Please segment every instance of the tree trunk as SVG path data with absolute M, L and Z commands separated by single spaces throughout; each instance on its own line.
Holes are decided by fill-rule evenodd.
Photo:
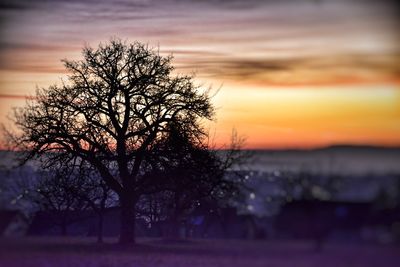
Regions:
M 179 194 L 175 192 L 174 199 L 174 204 L 172 209 L 173 209 L 170 216 L 169 223 L 167 231 L 167 239 L 176 240 L 180 239 L 179 230 L 180 232 L 179 212 Z
M 127 192 L 123 192 L 120 197 L 121 212 L 120 215 L 120 232 L 119 243 L 126 245 L 135 243 L 135 220 L 136 216 L 135 211 L 135 205 L 136 203 L 133 195 Z
M 103 210 L 100 210 L 99 214 L 98 223 L 97 241 L 97 243 L 103 243 L 103 221 L 104 217 L 103 216 Z
M 62 214 L 61 229 L 61 235 L 63 236 L 67 236 L 67 217 L 66 213 L 65 215 L 66 211 L 63 211 L 61 212 L 65 214 Z
M 180 239 L 180 226 L 179 221 L 176 215 L 174 214 L 171 219 L 170 222 L 169 236 L 168 237 L 169 239 L 176 240 Z

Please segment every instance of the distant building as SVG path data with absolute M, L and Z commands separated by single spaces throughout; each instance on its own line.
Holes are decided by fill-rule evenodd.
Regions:
M 86 210 L 82 211 L 40 211 L 34 214 L 32 221 L 26 235 L 43 236 L 65 235 L 72 236 L 96 236 L 98 232 L 98 215 L 94 212 L 90 210 Z M 103 236 L 119 236 L 119 223 L 120 209 L 116 207 L 106 209 L 103 215 Z M 146 224 L 141 220 L 137 220 L 136 225 L 136 236 L 145 236 Z
M 280 238 L 297 239 L 314 239 L 318 240 L 331 239 L 338 239 L 360 241 L 367 241 L 388 242 L 395 241 L 400 235 L 400 217 L 399 208 L 381 210 L 376 208 L 372 202 L 347 202 L 331 201 L 309 200 L 300 200 L 288 203 L 282 207 L 281 212 L 276 216 L 274 226 L 276 237 Z

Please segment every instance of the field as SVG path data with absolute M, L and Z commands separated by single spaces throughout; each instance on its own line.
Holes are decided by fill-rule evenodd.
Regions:
M 115 244 L 110 240 L 101 245 L 97 244 L 91 239 L 63 238 L 34 238 L 8 239 L 2 238 L 0 242 L 0 266 L 9 267 L 19 266 L 28 267 L 51 266 L 64 267 L 68 266 L 132 267 L 166 266 L 170 267 L 188 266 L 192 267 L 207 266 L 224 266 L 306 267 L 322 266 L 327 267 L 376 267 L 391 267 L 400 266 L 400 246 L 381 246 L 370 244 L 350 244 L 336 243 L 326 244 L 322 250 L 317 252 L 311 242 L 255 241 L 223 240 L 193 240 L 177 242 L 168 242 L 160 240 L 148 239 L 139 240 L 137 245 L 127 248 L 123 248 Z

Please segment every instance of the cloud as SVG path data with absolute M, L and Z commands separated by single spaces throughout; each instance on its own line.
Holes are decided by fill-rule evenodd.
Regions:
M 4 41 L 0 40 L 0 70 L 5 71 L 11 71 L 23 73 L 25 72 L 36 73 L 62 73 L 65 71 L 60 61 L 62 54 L 68 51 L 79 49 L 82 47 L 73 47 L 66 45 L 57 45 L 30 43 L 31 42 L 24 43 Z
M 288 86 L 305 85 L 311 85 L 358 83 L 377 83 L 394 82 L 400 84 L 399 73 L 400 75 L 399 55 L 390 56 L 349 54 L 347 55 L 333 55 L 322 57 L 307 57 L 276 59 L 261 58 L 257 59 L 240 58 L 220 57 L 214 57 L 210 55 L 204 55 L 200 57 L 178 63 L 179 68 L 188 70 L 195 70 L 204 77 L 210 77 L 239 82 L 262 85 L 266 86 L 271 85 L 284 85 Z
M 0 69 L 18 72 L 62 72 L 61 58 L 77 55 L 85 42 L 95 46 L 98 42 L 115 35 L 130 41 L 137 40 L 160 46 L 161 51 L 168 53 L 173 51 L 178 69 L 197 72 L 199 76 L 257 83 L 283 83 L 287 84 L 331 82 L 335 80 L 365 81 L 391 79 L 400 73 L 395 62 L 400 58 L 396 55 L 400 50 L 391 27 L 395 24 L 390 7 L 391 1 L 351 1 L 296 0 L 274 1 L 251 0 L 247 1 L 206 0 L 198 1 L 166 0 L 162 1 L 94 0 L 39 0 L 35 1 L 21 0 L 5 0 L 0 7 L 0 11 L 9 15 L 10 23 L 0 41 Z M 24 15 L 16 14 L 19 9 Z
M 18 100 L 31 99 L 35 99 L 35 97 L 33 96 L 20 95 L 12 94 L 0 94 L 0 99 L 11 99 Z
M 9 42 L 4 40 L 0 40 L 0 51 L 11 53 L 15 52 L 32 51 L 36 52 L 53 51 L 66 51 L 64 50 L 69 49 L 72 47 L 67 46 L 63 46 L 46 44 L 26 43 Z

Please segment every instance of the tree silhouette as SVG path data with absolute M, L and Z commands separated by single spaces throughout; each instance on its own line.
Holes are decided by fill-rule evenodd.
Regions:
M 91 164 L 110 188 L 118 194 L 121 210 L 120 242 L 125 244 L 134 243 L 135 215 L 135 204 L 148 185 L 153 183 L 152 176 L 148 176 L 142 163 L 154 143 L 168 133 L 169 125 L 173 123 L 179 125 L 189 125 L 199 135 L 204 133 L 198 120 L 202 118 L 211 119 L 214 112 L 207 91 L 203 92 L 194 84 L 192 76 L 173 76 L 172 57 L 163 57 L 156 51 L 140 43 L 127 44 L 119 40 L 112 40 L 106 44 L 100 44 L 97 49 L 87 47 L 83 49 L 83 60 L 77 61 L 64 60 L 65 66 L 69 72 L 68 82 L 37 91 L 35 100 L 30 101 L 28 105 L 15 111 L 14 120 L 20 131 L 19 135 L 14 136 L 14 140 L 21 148 L 29 151 L 26 159 L 46 155 L 46 167 L 58 160 L 60 154 L 78 158 Z
M 218 151 L 210 148 L 209 144 L 204 140 L 195 136 L 190 128 L 180 129 L 178 125 L 170 125 L 169 134 L 154 145 L 146 163 L 151 165 L 152 171 L 148 171 L 148 175 L 152 175 L 160 179 L 155 188 L 148 187 L 147 193 L 152 194 L 145 197 L 141 202 L 142 213 L 149 215 L 150 221 L 153 217 L 164 218 L 169 226 L 167 230 L 166 237 L 175 239 L 179 237 L 179 227 L 181 223 L 186 220 L 188 215 L 203 201 L 209 200 L 223 204 L 221 200 L 227 200 L 235 193 L 239 193 L 239 187 L 241 186 L 240 179 L 228 179 L 227 174 L 228 169 L 234 164 L 240 164 L 239 160 L 243 154 L 239 148 L 241 140 L 237 140 L 232 143 L 231 147 L 225 155 L 218 154 Z M 155 159 L 151 159 L 152 155 L 155 155 Z
M 38 205 L 39 210 L 47 212 L 50 216 L 51 223 L 60 227 L 62 236 L 67 235 L 67 227 L 71 219 L 70 217 L 72 212 L 84 210 L 87 208 L 87 202 L 80 197 L 82 194 L 84 180 L 80 179 L 73 168 L 69 168 L 64 166 L 58 166 L 50 169 L 46 172 L 42 173 L 40 178 L 35 187 L 30 189 L 29 199 Z

